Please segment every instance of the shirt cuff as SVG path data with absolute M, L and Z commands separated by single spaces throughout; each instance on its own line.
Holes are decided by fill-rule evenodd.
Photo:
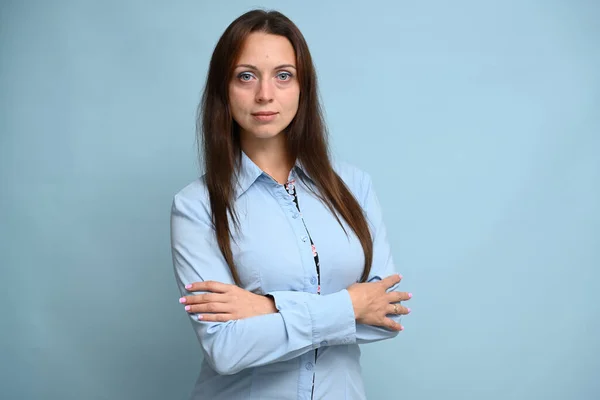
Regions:
M 313 331 L 313 341 L 319 346 L 356 343 L 356 322 L 353 307 L 350 296 L 347 290 L 344 290 L 330 295 L 322 296 L 324 305 L 316 302 L 309 304 L 309 311 L 312 317 Z
M 293 307 L 298 307 L 299 304 L 305 305 L 309 315 L 308 316 L 312 325 L 312 337 L 313 347 L 317 348 L 325 346 L 354 344 L 356 341 L 356 322 L 352 302 L 348 290 L 344 290 L 328 295 L 318 295 L 301 292 L 291 292 L 279 291 L 268 293 L 274 298 L 276 308 L 281 312 L 285 312 L 286 308 Z

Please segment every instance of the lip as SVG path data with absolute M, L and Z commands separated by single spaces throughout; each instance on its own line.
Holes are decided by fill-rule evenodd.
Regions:
M 261 122 L 268 122 L 274 120 L 278 113 L 276 112 L 266 111 L 262 111 L 260 112 L 252 113 L 252 116 L 257 120 Z

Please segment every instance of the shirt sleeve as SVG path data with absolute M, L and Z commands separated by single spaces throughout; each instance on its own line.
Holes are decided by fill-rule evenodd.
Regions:
M 380 204 L 369 175 L 363 172 L 361 196 L 357 199 L 362 203 L 373 237 L 373 259 L 368 282 L 374 282 L 379 281 L 386 277 L 397 273 L 394 263 Z M 307 304 L 317 303 L 321 296 L 311 293 L 283 291 L 268 293 L 273 296 L 277 309 L 281 311 Z M 400 333 L 383 327 L 361 324 L 356 324 L 356 333 L 354 343 L 362 344 L 379 341 L 395 337 Z M 400 323 L 402 315 L 387 315 L 396 322 Z M 398 284 L 391 287 L 387 292 L 398 291 Z
M 372 230 L 373 236 L 373 259 L 368 282 L 375 282 L 394 274 L 397 273 L 387 235 L 387 230 L 385 225 L 381 206 L 373 185 L 372 181 L 369 175 L 364 173 L 363 185 L 366 189 L 365 194 L 364 207 L 367 218 Z M 357 324 L 357 343 L 361 344 L 374 342 L 395 337 L 400 332 L 381 327 L 362 324 Z M 387 315 L 398 324 L 401 320 L 401 315 Z M 388 292 L 399 291 L 399 284 L 396 284 L 387 290 Z
M 346 290 L 321 297 L 318 302 L 302 302 L 296 307 L 286 307 L 277 313 L 221 323 L 198 321 L 197 314 L 190 314 L 190 319 L 203 351 L 204 357 L 212 368 L 219 374 L 234 374 L 244 369 L 291 359 L 327 344 L 346 344 L 356 342 L 356 327 L 351 300 Z M 201 201 L 177 195 L 174 199 L 171 214 L 171 245 L 175 276 L 181 295 L 190 295 L 184 285 L 194 282 L 212 280 L 230 284 L 234 284 L 230 271 L 217 245 L 209 214 Z

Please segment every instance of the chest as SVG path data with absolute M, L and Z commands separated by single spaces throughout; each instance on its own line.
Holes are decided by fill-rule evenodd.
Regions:
M 361 245 L 354 233 L 342 220 L 342 226 L 332 213 L 315 194 L 302 185 L 296 185 L 295 190 L 296 199 L 288 193 L 283 186 L 267 187 L 256 185 L 246 192 L 236 203 L 240 224 L 239 229 L 235 234 L 232 249 L 237 269 L 244 288 L 259 294 L 280 290 L 300 291 L 316 293 L 319 280 L 322 294 L 334 293 L 347 287 L 359 280 L 364 266 L 364 258 Z M 314 254 L 314 249 L 318 253 L 319 267 L 318 274 Z

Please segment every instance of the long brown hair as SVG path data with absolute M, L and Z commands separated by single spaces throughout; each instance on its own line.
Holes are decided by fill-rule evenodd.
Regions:
M 253 10 L 241 15 L 229 25 L 217 43 L 212 55 L 198 115 L 197 123 L 201 157 L 204 161 L 205 177 L 209 195 L 214 229 L 219 247 L 231 271 L 234 281 L 240 286 L 240 280 L 232 256 L 229 217 L 238 227 L 238 221 L 234 206 L 234 187 L 237 169 L 241 158 L 239 127 L 232 117 L 229 106 L 228 89 L 235 65 L 245 40 L 250 33 L 261 32 L 287 37 L 295 51 L 300 89 L 299 107 L 295 117 L 286 129 L 288 151 L 292 158 L 300 161 L 317 188 L 316 193 L 331 211 L 343 228 L 338 215 L 342 217 L 357 236 L 362 246 L 365 260 L 361 281 L 366 281 L 370 271 L 373 254 L 373 245 L 370 231 L 361 207 L 348 188 L 332 167 L 329 155 L 327 132 L 318 96 L 316 73 L 306 41 L 297 26 L 280 12 L 274 11 Z

